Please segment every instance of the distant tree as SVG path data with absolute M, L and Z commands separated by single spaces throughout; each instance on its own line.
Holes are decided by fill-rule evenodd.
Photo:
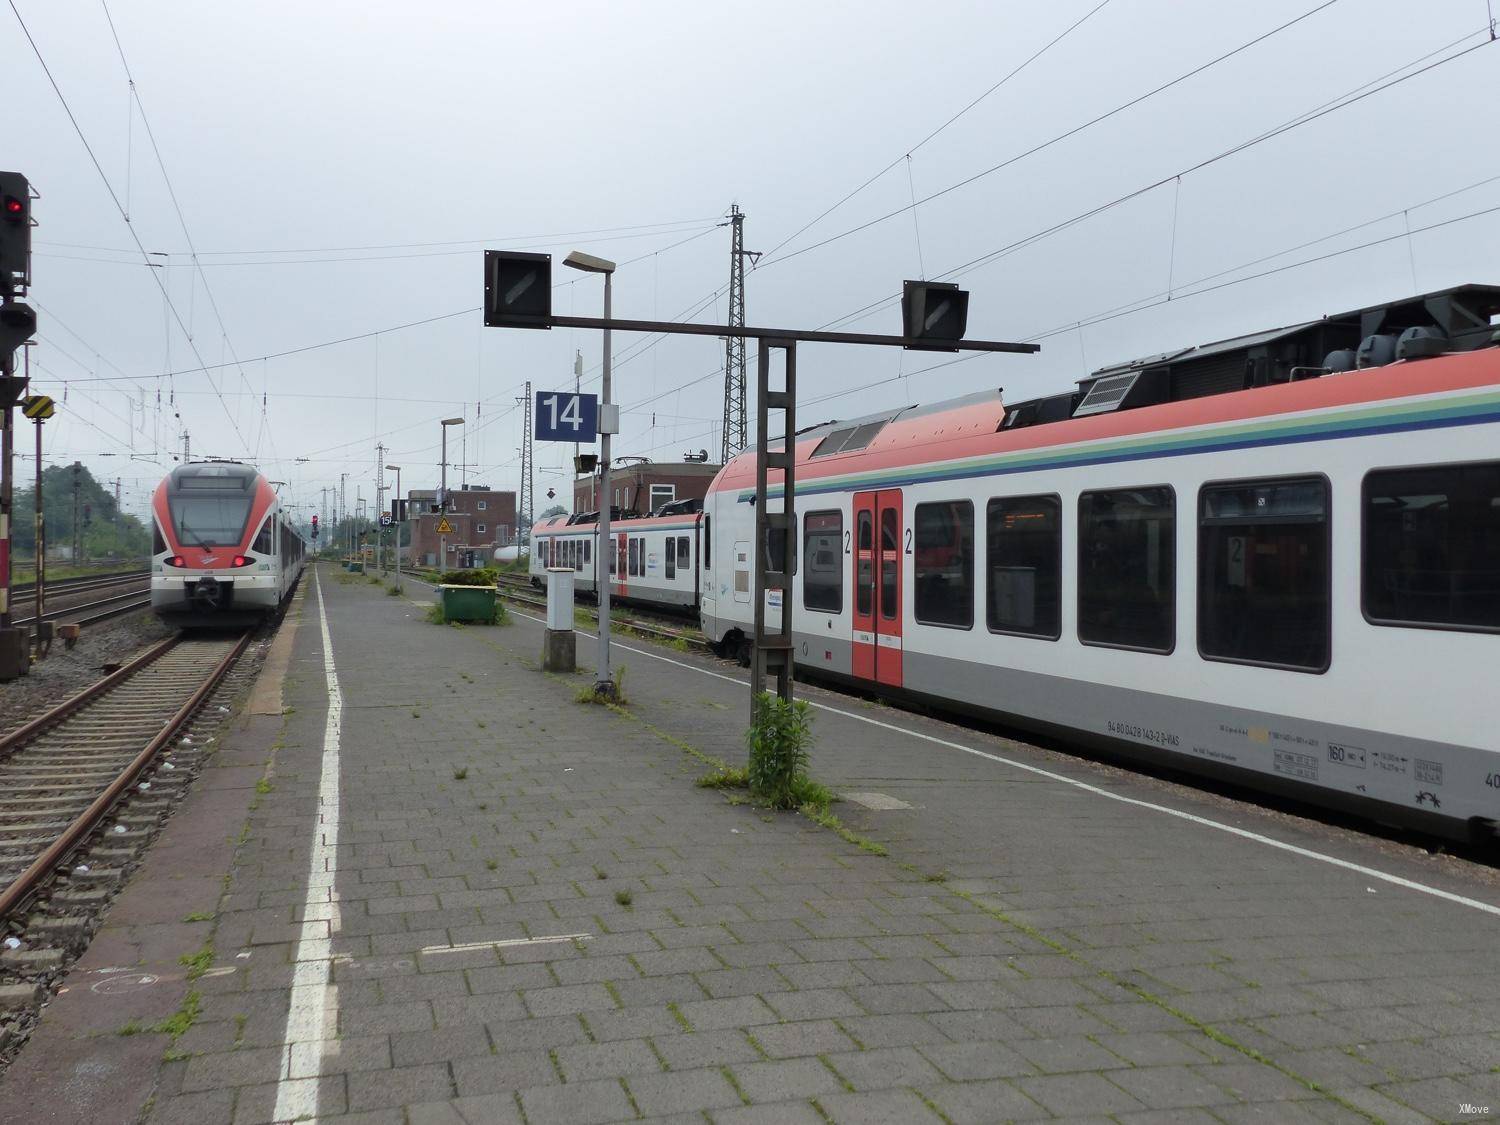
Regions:
M 149 526 L 136 517 L 119 512 L 111 489 L 101 485 L 84 466 L 79 474 L 79 513 L 88 508 L 85 536 L 85 552 L 91 558 L 106 556 L 142 557 L 149 554 L 151 535 Z M 72 465 L 44 467 L 42 485 L 48 543 L 54 546 L 72 544 L 74 525 L 73 492 L 74 475 Z M 33 486 L 16 490 L 13 510 L 16 516 L 12 526 L 15 550 L 29 555 L 35 552 L 34 522 L 28 515 L 34 510 L 35 490 Z
M 568 509 L 563 505 L 557 504 L 541 512 L 537 518 L 540 519 L 550 518 L 555 516 L 568 514 Z

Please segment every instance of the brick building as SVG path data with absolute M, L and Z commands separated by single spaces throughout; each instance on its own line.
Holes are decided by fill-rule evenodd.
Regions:
M 667 503 L 689 499 L 703 499 L 711 482 L 723 466 L 701 462 L 670 462 L 629 461 L 611 468 L 611 487 L 615 505 L 621 512 L 643 516 Z M 596 476 L 575 478 L 573 511 L 578 512 L 597 511 L 603 506 L 596 492 L 598 483 Z
M 493 560 L 495 549 L 513 544 L 516 540 L 517 497 L 515 492 L 494 490 L 481 486 L 470 485 L 450 490 L 446 518 L 452 530 L 445 536 L 438 532 L 440 516 L 429 511 L 436 495 L 430 490 L 414 490 L 409 494 L 412 532 L 408 556 L 415 565 L 453 567 L 487 565 Z M 439 563 L 440 546 L 446 540 L 447 558 Z

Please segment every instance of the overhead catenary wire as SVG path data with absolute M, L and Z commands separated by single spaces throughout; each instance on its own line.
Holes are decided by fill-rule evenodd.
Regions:
M 150 262 L 150 256 L 144 247 L 117 194 L 31 33 L 13 0 L 7 0 L 15 17 L 76 133 L 135 243 L 149 274 L 160 290 L 167 307 L 188 340 L 189 346 L 199 361 L 199 368 L 216 391 L 220 390 L 197 348 L 179 312 L 173 304 L 164 282 Z M 248 443 L 221 392 L 219 401 L 242 447 L 248 448 Z
M 1026 69 L 1104 8 L 1111 0 L 1101 0 L 1096 5 L 945 121 L 872 176 L 774 246 L 765 256 L 770 257 L 863 191 L 935 138 Z

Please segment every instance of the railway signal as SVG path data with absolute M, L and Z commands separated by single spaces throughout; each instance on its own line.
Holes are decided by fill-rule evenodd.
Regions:
M 31 197 L 29 181 L 23 174 L 16 172 L 0 172 L 0 291 L 7 298 L 29 286 L 29 264 L 31 244 Z
M 36 312 L 17 299 L 28 288 L 32 217 L 30 183 L 24 175 L 17 172 L 0 172 L 0 428 L 4 431 L 0 441 L 0 682 L 29 672 L 28 640 L 25 632 L 11 627 L 10 586 L 10 564 L 12 508 L 13 408 L 27 387 L 27 377 L 15 375 L 15 351 L 36 333 Z
M 610 435 L 619 429 L 604 412 L 610 409 L 610 342 L 612 330 L 669 335 L 704 335 L 760 340 L 757 392 L 760 447 L 757 459 L 755 540 L 761 546 L 754 551 L 755 649 L 751 682 L 752 715 L 767 674 L 775 675 L 777 695 L 791 702 L 794 663 L 791 598 L 787 596 L 795 564 L 795 482 L 796 348 L 803 342 L 845 343 L 930 350 L 1032 353 L 1040 350 L 1037 344 L 996 341 L 966 341 L 968 293 L 949 283 L 907 281 L 903 288 L 902 335 L 817 331 L 715 324 L 614 319 L 611 312 L 611 281 L 615 263 L 574 251 L 564 260 L 569 267 L 605 275 L 605 301 L 603 318 L 552 314 L 549 255 L 485 250 L 485 326 L 537 328 L 563 327 L 597 329 L 604 333 L 603 393 L 600 405 L 601 459 L 604 499 L 600 507 L 599 532 L 602 543 L 608 543 Z M 608 653 L 610 582 L 599 581 L 599 694 L 610 693 Z M 768 487 L 771 470 L 780 471 L 781 511 L 768 511 Z M 782 387 L 771 388 L 770 353 L 780 350 L 785 360 Z M 770 594 L 780 625 L 768 630 L 765 619 Z M 769 426 L 769 411 L 782 410 L 781 423 L 773 434 Z

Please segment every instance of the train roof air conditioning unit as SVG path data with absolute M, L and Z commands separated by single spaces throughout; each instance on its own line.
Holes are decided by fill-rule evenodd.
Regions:
M 1072 416 L 1076 418 L 1113 412 L 1124 409 L 1157 404 L 1167 400 L 1168 369 L 1159 368 L 1144 368 L 1099 378 L 1088 389 Z

